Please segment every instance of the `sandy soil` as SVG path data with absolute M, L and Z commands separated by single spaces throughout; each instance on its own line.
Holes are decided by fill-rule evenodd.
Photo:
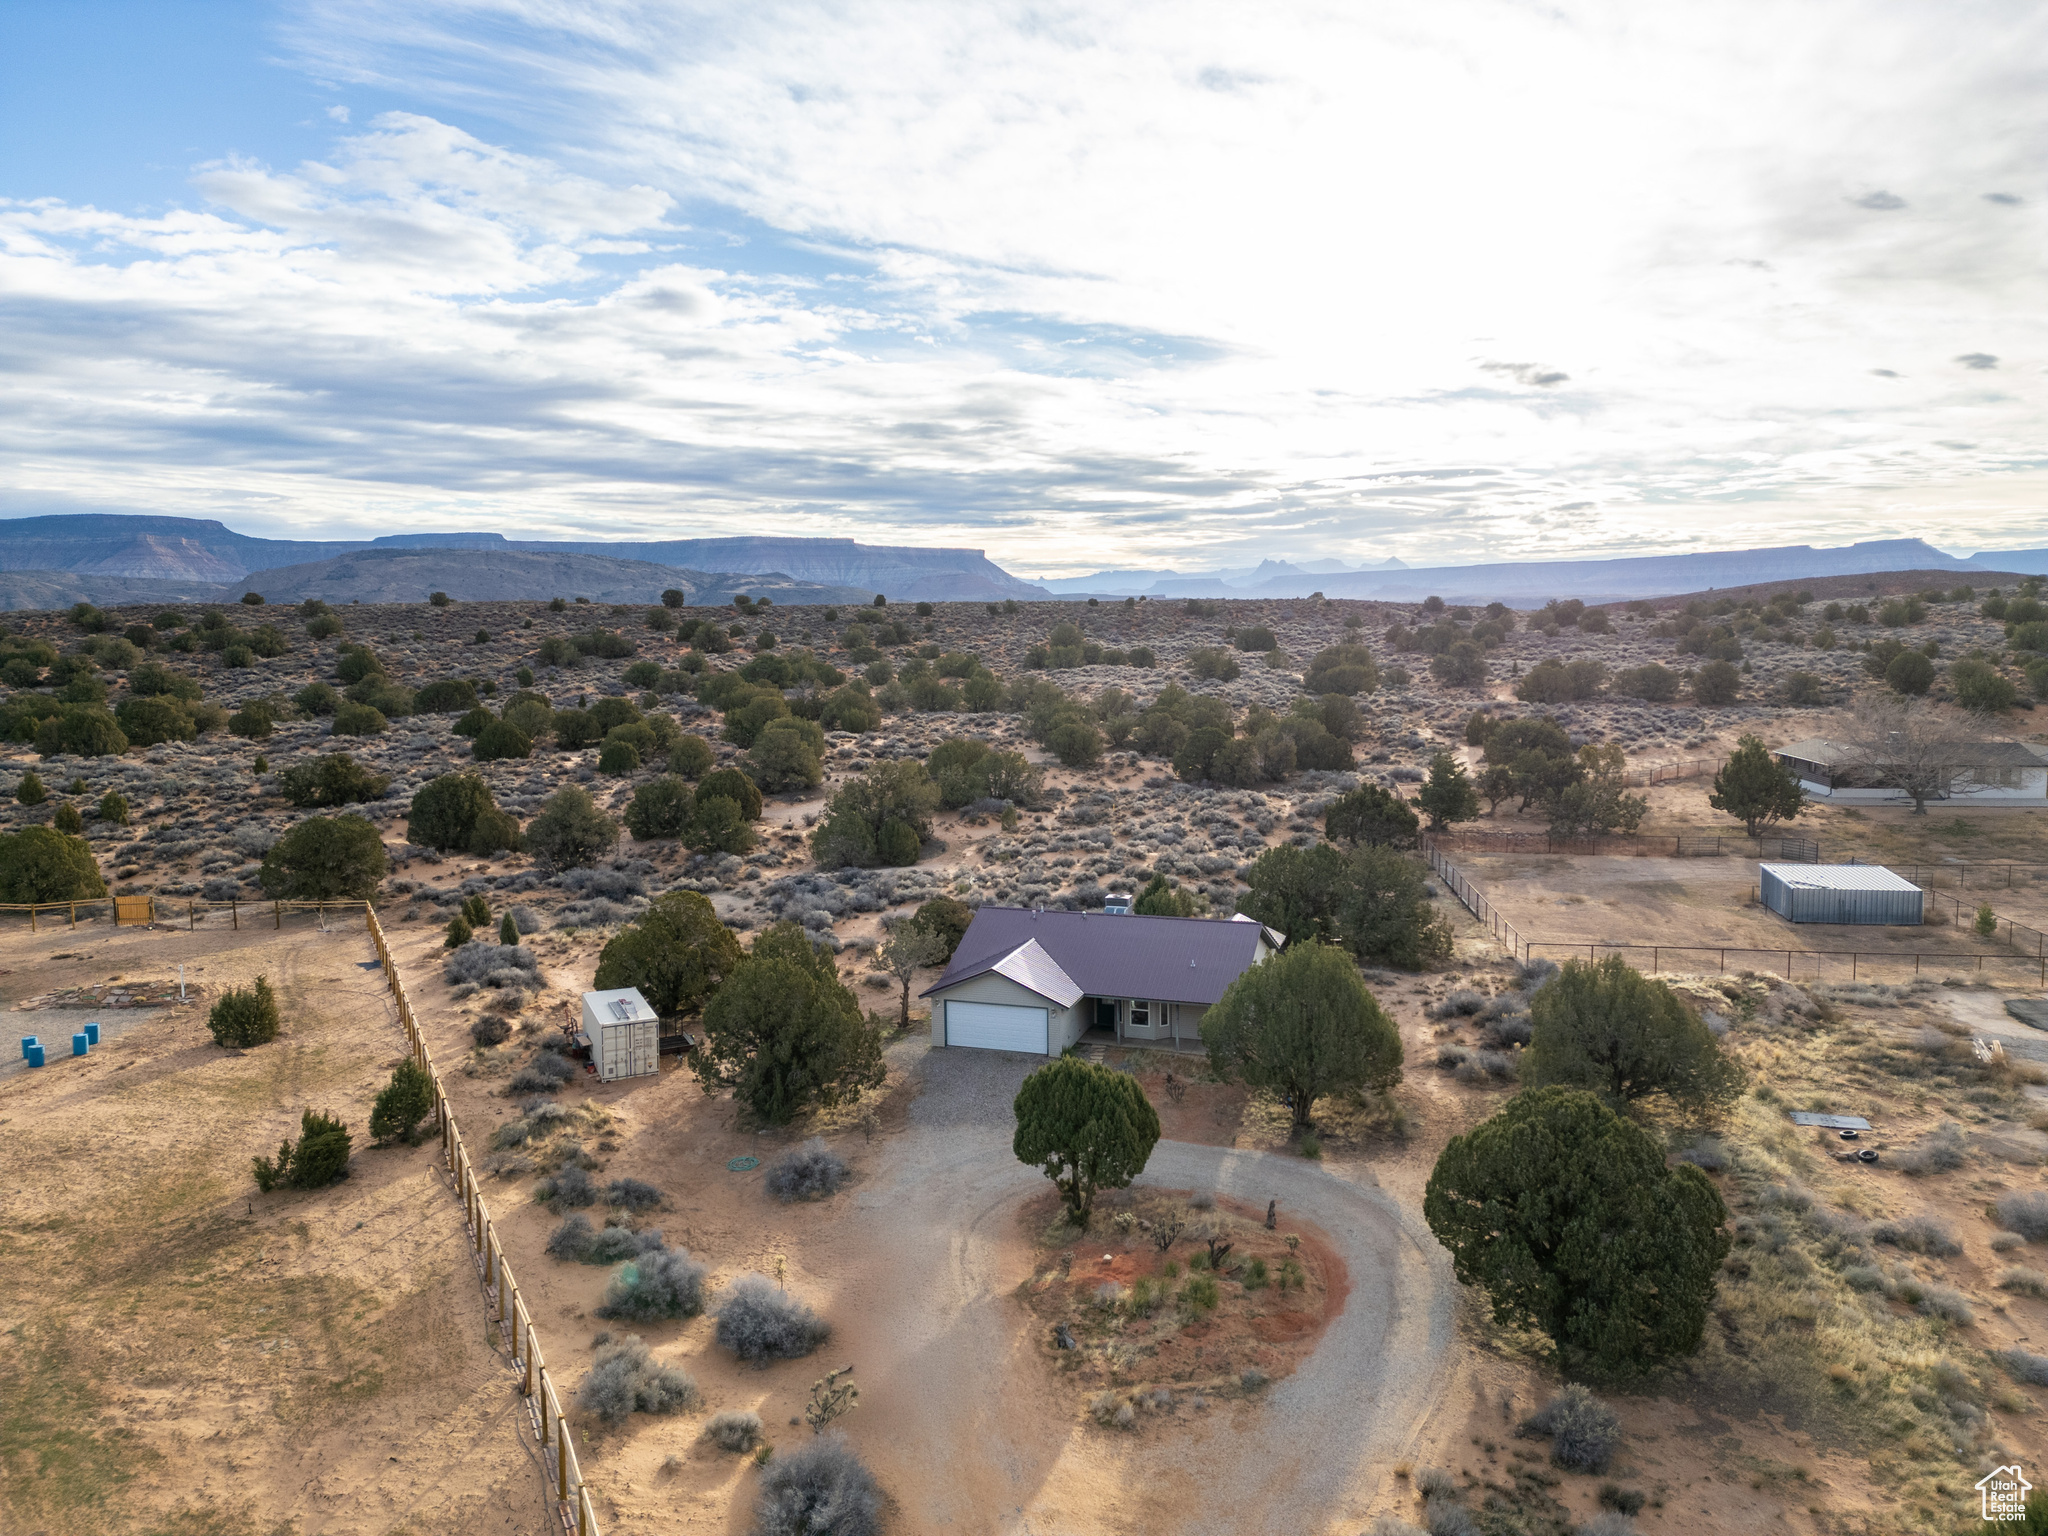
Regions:
M 437 1169 L 434 1147 L 370 1149 L 364 1129 L 372 1096 L 404 1049 L 366 935 L 318 932 L 309 922 L 276 934 L 99 930 L 63 962 L 46 958 L 53 940 L 14 929 L 0 936 L 1 1000 L 120 975 L 156 976 L 183 960 L 194 980 L 227 987 L 266 973 L 278 990 L 286 1027 L 279 1041 L 244 1053 L 214 1047 L 197 1006 L 126 1019 L 91 1056 L 7 1077 L 0 1090 L 11 1177 L 0 1244 L 0 1391 L 8 1530 L 65 1533 L 159 1532 L 182 1509 L 180 1531 L 338 1533 L 448 1530 L 521 1533 L 543 1530 L 549 1506 L 511 1368 L 486 1342 L 484 1308 L 455 1200 Z M 248 1173 L 251 1155 L 272 1150 L 307 1105 L 341 1113 L 358 1133 L 350 1179 L 326 1191 L 258 1194 Z
M 1667 946 L 1668 953 L 1653 957 L 1637 949 L 1630 956 L 1645 967 L 1715 969 L 1719 954 L 1702 955 L 1698 947 L 1727 946 L 1730 966 L 1783 971 L 1785 951 L 1839 951 L 1826 960 L 1794 955 L 1794 979 L 1851 980 L 1850 951 L 1858 954 L 1856 976 L 1912 974 L 1915 953 L 1930 974 L 1977 973 L 1979 953 L 2010 953 L 1953 923 L 1906 927 L 1788 923 L 1756 902 L 1757 861 L 1731 857 L 1686 859 L 1458 853 L 1452 861 L 1544 957 L 1562 960 L 1575 942 Z M 1985 963 L 1990 973 L 2018 982 L 2033 965 L 2032 952 Z

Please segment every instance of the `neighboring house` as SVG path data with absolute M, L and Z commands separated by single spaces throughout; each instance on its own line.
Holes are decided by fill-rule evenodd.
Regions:
M 979 909 L 940 980 L 921 994 L 932 1000 L 932 1044 L 1056 1055 L 1097 1028 L 1122 1041 L 1191 1042 L 1199 1039 L 1199 1019 L 1239 975 L 1283 947 L 1285 936 L 1248 918 L 1215 919 L 1137 916 L 983 906 Z
M 1971 805 L 2048 807 L 2048 752 L 2024 742 L 1990 741 L 1959 749 L 1959 772 L 1946 793 L 1935 798 L 1969 801 Z M 1775 750 L 1774 756 L 1794 772 L 1809 798 L 1843 804 L 1911 804 L 1911 796 L 1858 768 L 1849 747 L 1815 736 Z

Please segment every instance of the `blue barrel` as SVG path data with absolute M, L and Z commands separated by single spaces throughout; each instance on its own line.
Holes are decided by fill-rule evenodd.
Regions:
M 21 1046 L 23 1058 L 27 1059 L 33 1050 L 40 1045 L 39 1036 L 31 1035 L 29 1036 L 21 1037 Z
M 87 1056 L 89 1050 L 88 1036 L 82 1032 L 72 1034 L 72 1056 L 77 1057 Z
M 97 1046 L 100 1042 L 100 1025 L 96 1022 L 88 1022 L 85 1026 L 85 1034 L 90 1045 Z
M 25 1053 L 28 1064 L 31 1068 L 42 1068 L 45 1064 L 45 1047 L 39 1043 L 26 1048 Z

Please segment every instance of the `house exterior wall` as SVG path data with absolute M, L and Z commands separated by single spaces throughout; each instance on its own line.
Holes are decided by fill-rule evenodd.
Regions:
M 1078 1040 L 1086 1026 L 1083 1018 L 1091 1000 L 1084 997 L 1069 1009 L 999 974 L 986 973 L 931 995 L 931 1037 L 934 1047 L 945 1046 L 945 1002 L 949 999 L 999 1005 L 1041 1008 L 1047 1009 L 1049 1038 L 1047 1054 L 1055 1055 Z
M 2048 766 L 2023 766 L 2001 769 L 1965 770 L 1939 799 L 1976 806 L 2048 807 Z M 1894 787 L 1847 782 L 1855 776 L 1847 772 L 1780 753 L 1777 757 L 1796 774 L 1807 797 L 1836 804 L 1912 804 L 1911 797 Z

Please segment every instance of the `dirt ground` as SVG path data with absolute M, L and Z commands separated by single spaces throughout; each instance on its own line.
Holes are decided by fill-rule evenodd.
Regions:
M 120 1021 L 85 1060 L 52 1051 L 49 1066 L 0 1079 L 0 1124 L 10 1166 L 0 1253 L 0 1443 L 7 1530 L 102 1536 L 135 1533 L 539 1532 L 550 1516 L 536 1450 L 508 1362 L 486 1342 L 486 1318 L 457 1203 L 437 1168 L 435 1147 L 371 1149 L 366 1131 L 369 1103 L 404 1048 L 366 934 L 296 922 L 282 933 L 80 929 L 80 937 L 0 933 L 0 998 L 10 1002 L 110 978 L 163 979 L 182 961 L 192 984 L 221 989 L 266 974 L 278 991 L 285 1028 L 276 1042 L 242 1053 L 213 1045 L 198 1003 Z M 248 1164 L 291 1132 L 305 1106 L 341 1114 L 357 1134 L 350 1178 L 323 1191 L 257 1193 Z
M 1890 979 L 1913 975 L 1914 955 L 1924 955 L 1921 968 L 1936 977 L 1954 972 L 2022 981 L 2037 967 L 2031 944 L 2023 952 L 1949 920 L 1945 904 L 1929 900 L 1928 909 L 1938 920 L 1919 926 L 1846 925 L 1786 922 L 1757 901 L 1758 861 L 1733 856 L 1684 858 L 1511 855 L 1459 852 L 1451 859 L 1534 948 L 1530 953 L 1562 961 L 1574 942 L 1666 946 L 1661 956 L 1632 949 L 1630 959 L 1644 968 L 1715 970 L 1722 962 L 1719 954 L 1701 954 L 1701 948 L 1726 947 L 1729 966 L 1784 971 L 1786 950 L 1836 952 L 1823 958 L 1795 953 L 1791 961 L 1793 979 L 1843 981 L 1875 975 Z
M 645 1178 L 669 1198 L 648 1220 L 710 1267 L 710 1293 L 755 1270 L 813 1302 L 835 1333 L 815 1357 L 756 1370 L 715 1347 L 709 1318 L 634 1329 L 700 1386 L 702 1411 L 607 1426 L 577 1412 L 578 1445 L 608 1533 L 749 1530 L 757 1469 L 700 1438 L 708 1412 L 752 1408 L 784 1451 L 810 1434 L 793 1422 L 818 1374 L 851 1363 L 863 1396 L 844 1428 L 893 1498 L 892 1531 L 1238 1531 L 1246 1508 L 1318 1536 L 1350 1536 L 1380 1512 L 1419 1518 L 1415 1473 L 1448 1468 L 1476 1506 L 1493 1488 L 1538 1532 L 1590 1518 L 1604 1483 L 1643 1494 L 1644 1532 L 1933 1532 L 1992 1448 L 2039 1460 L 2043 1399 L 1979 1363 L 1989 1350 L 2048 1339 L 2048 1301 L 2000 1288 L 2001 1255 L 1984 1204 L 2002 1190 L 2040 1185 L 2048 1098 L 1993 1090 L 1951 1059 L 1912 1054 L 1927 1027 L 2035 1045 L 1990 988 L 1857 993 L 1819 1033 L 1774 1033 L 1751 1021 L 1770 984 L 1700 976 L 1688 988 L 1730 987 L 1735 1049 L 1790 1102 L 1870 1116 L 1887 1159 L 1954 1118 L 1965 1128 L 1966 1165 L 1920 1178 L 1835 1163 L 1831 1146 L 1747 1099 L 1728 1145 L 1827 1204 L 1874 1220 L 1935 1212 L 1958 1232 L 1958 1255 L 1890 1255 L 1898 1276 L 1968 1295 L 1975 1321 L 1957 1329 L 1892 1299 L 1847 1333 L 1823 1268 L 1791 1280 L 1766 1231 L 1742 1240 L 1700 1359 L 1649 1395 L 1613 1397 L 1628 1429 L 1623 1456 L 1603 1477 L 1560 1475 L 1514 1427 L 1557 1386 L 1533 1341 L 1499 1329 L 1453 1283 L 1419 1216 L 1423 1185 L 1443 1143 L 1496 1109 L 1511 1085 L 1462 1082 L 1434 1068 L 1438 1042 L 1471 1031 L 1429 1013 L 1452 988 L 1507 986 L 1506 959 L 1451 902 L 1460 961 L 1441 975 L 1368 977 L 1403 1032 L 1409 1071 L 1388 1112 L 1319 1107 L 1320 1161 L 1295 1155 L 1285 1117 L 1255 1094 L 1200 1079 L 1200 1062 L 1138 1052 L 1133 1065 L 1169 1132 L 1134 1194 L 1206 1188 L 1327 1237 L 1352 1289 L 1310 1353 L 1265 1390 L 1142 1411 L 1128 1431 L 1096 1424 L 1016 1292 L 1045 1258 L 1026 1213 L 1045 1204 L 1044 1181 L 1009 1155 L 1006 1108 L 1030 1059 L 933 1050 L 917 1028 L 893 1042 L 880 1100 L 823 1122 L 763 1133 L 669 1062 L 655 1080 L 572 1083 L 559 1100 L 602 1107 L 593 1178 Z M 152 1015 L 86 1061 L 0 1079 L 0 1123 L 28 1149 L 1 1248 L 8 1528 L 29 1531 L 387 1531 L 543 1529 L 546 1506 L 509 1368 L 484 1341 L 481 1298 L 434 1149 L 360 1150 L 349 1182 L 314 1195 L 254 1195 L 245 1158 L 274 1143 L 303 1102 L 351 1104 L 358 1124 L 399 1043 L 364 937 L 305 928 L 282 934 L 92 932 L 49 960 L 15 934 L 0 951 L 9 1001 L 186 963 L 193 984 L 218 988 L 265 970 L 287 998 L 288 1038 L 240 1057 L 212 1048 L 195 1009 Z M 507 1154 L 489 1196 L 552 1365 L 571 1392 L 589 1366 L 608 1271 L 544 1253 L 557 1217 L 531 1199 L 535 1173 Z M 436 931 L 416 924 L 393 938 L 470 1146 L 487 1158 L 492 1128 L 520 1115 L 503 1060 L 470 1048 L 467 1005 L 448 996 Z M 818 1204 L 779 1205 L 734 1157 L 763 1159 L 817 1132 L 853 1165 L 853 1185 Z M 1968 1370 L 1978 1450 L 1940 1452 L 1914 1406 L 1942 1359 Z M 528 1011 L 529 1033 L 556 1021 L 595 967 L 595 939 L 574 934 L 538 944 L 554 988 Z M 1745 1163 L 1717 1175 L 1742 1230 L 1770 1220 Z M 131 1239 L 109 1243 L 91 1223 L 112 1210 Z M 1166 1067 L 1194 1077 L 1177 1103 L 1164 1089 Z

